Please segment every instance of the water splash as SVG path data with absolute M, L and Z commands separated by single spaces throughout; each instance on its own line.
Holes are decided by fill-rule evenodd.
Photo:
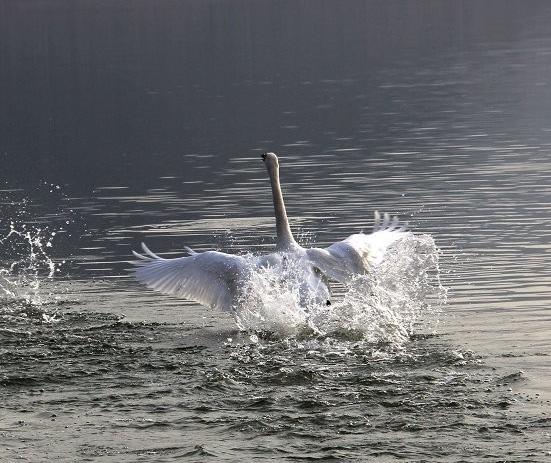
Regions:
M 59 271 L 65 260 L 56 261 L 51 255 L 54 242 L 63 228 L 55 225 L 39 224 L 31 212 L 33 206 L 28 198 L 24 198 L 17 201 L 6 201 L 2 203 L 2 219 L 0 219 L 0 317 L 36 319 L 42 322 L 48 322 L 55 321 L 56 310 L 46 309 L 47 305 L 55 304 L 58 296 L 58 289 L 52 284 L 55 274 Z M 49 289 L 45 289 L 46 284 Z
M 446 290 L 440 282 L 439 269 L 440 252 L 430 235 L 410 235 L 399 242 L 387 253 L 382 263 L 369 274 L 358 276 L 346 286 L 334 288 L 338 294 L 332 305 L 318 304 L 313 301 L 305 305 L 301 299 L 299 269 L 291 265 L 267 267 L 252 272 L 246 284 L 236 312 L 237 325 L 243 330 L 272 333 L 284 337 L 312 336 L 399 344 L 407 341 L 416 330 L 430 330 L 435 324 L 446 300 Z
M 358 335 L 368 342 L 387 342 L 398 344 L 408 340 L 416 330 L 429 329 L 435 324 L 446 300 L 446 290 L 440 282 L 439 269 L 439 251 L 430 235 L 411 235 L 398 242 L 387 254 L 381 264 L 368 274 L 358 276 L 347 286 L 343 298 L 333 307 L 317 307 L 313 314 L 313 322 L 325 334 Z
M 7 297 L 23 300 L 27 303 L 38 304 L 42 302 L 39 291 L 43 272 L 46 278 L 53 278 L 57 265 L 47 253 L 46 248 L 51 248 L 56 232 L 51 232 L 38 228 L 32 228 L 22 223 L 19 229 L 12 220 L 9 231 L 0 241 L 0 245 L 4 248 L 11 248 L 16 251 L 17 257 L 4 267 L 0 268 L 0 289 Z
M 241 291 L 241 295 L 235 312 L 237 323 L 240 329 L 262 332 L 275 332 L 285 337 L 296 335 L 308 326 L 308 314 L 307 310 L 308 304 L 301 304 L 301 287 L 299 278 L 300 270 L 296 262 L 286 262 L 282 261 L 280 265 L 275 265 L 251 269 Z

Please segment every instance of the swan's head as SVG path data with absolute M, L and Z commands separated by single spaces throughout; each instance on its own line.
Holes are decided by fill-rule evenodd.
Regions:
M 268 169 L 269 170 L 273 169 L 277 169 L 279 166 L 278 159 L 275 153 L 270 152 L 268 153 L 264 153 L 260 156 Z

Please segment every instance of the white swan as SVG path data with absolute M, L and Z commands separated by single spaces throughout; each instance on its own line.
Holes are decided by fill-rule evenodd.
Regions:
M 189 256 L 167 259 L 159 257 L 142 244 L 145 255 L 132 251 L 137 259 L 135 273 L 137 280 L 154 290 L 192 300 L 201 304 L 225 310 L 232 310 L 238 301 L 243 283 L 254 268 L 292 264 L 300 279 L 301 293 L 305 301 L 325 302 L 330 305 L 327 277 L 345 283 L 356 275 L 365 273 L 381 262 L 385 253 L 393 243 L 408 235 L 407 224 L 400 224 L 397 219 L 385 214 L 382 221 L 376 211 L 374 229 L 372 234 L 355 234 L 324 249 L 318 248 L 305 249 L 296 243 L 291 231 L 280 186 L 278 157 L 273 153 L 268 153 L 261 155 L 270 176 L 275 214 L 277 239 L 274 253 L 259 256 L 247 257 L 212 251 L 198 253 L 188 248 Z

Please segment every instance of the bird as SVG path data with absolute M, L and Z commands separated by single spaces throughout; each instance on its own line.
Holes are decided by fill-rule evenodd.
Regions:
M 300 287 L 301 303 L 331 304 L 330 280 L 346 284 L 356 277 L 370 272 L 382 262 L 387 251 L 398 241 L 412 235 L 406 223 L 401 223 L 398 218 L 385 213 L 383 217 L 376 211 L 372 233 L 366 234 L 362 232 L 354 234 L 325 248 L 304 248 L 297 243 L 291 230 L 281 189 L 279 159 L 275 153 L 269 152 L 261 155 L 270 179 L 276 226 L 276 244 L 273 253 L 246 256 L 215 251 L 197 252 L 186 246 L 187 256 L 168 259 L 160 257 L 149 249 L 145 243 L 141 243 L 144 254 L 132 251 L 138 260 L 134 262 L 134 275 L 139 282 L 156 291 L 194 301 L 202 305 L 231 312 L 237 310 L 242 288 L 252 272 L 262 268 L 272 267 L 282 269 L 292 267 Z

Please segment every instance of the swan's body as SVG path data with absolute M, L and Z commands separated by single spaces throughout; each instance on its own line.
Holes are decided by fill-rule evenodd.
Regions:
M 277 267 L 291 265 L 300 282 L 301 302 L 329 303 L 330 293 L 326 278 L 345 283 L 357 275 L 367 273 L 381 262 L 386 251 L 397 241 L 411 233 L 406 231 L 407 225 L 401 225 L 395 216 L 392 220 L 387 213 L 382 221 L 376 211 L 373 233 L 367 234 L 355 234 L 326 248 L 304 248 L 297 244 L 291 231 L 280 186 L 278 158 L 273 152 L 262 155 L 270 177 L 276 221 L 277 238 L 275 252 L 259 256 L 247 257 L 214 251 L 198 253 L 188 248 L 189 256 L 172 259 L 164 259 L 153 253 L 142 243 L 145 254 L 133 253 L 139 259 L 135 272 L 136 278 L 150 288 L 165 293 L 196 301 L 201 304 L 225 310 L 233 310 L 241 295 L 240 291 L 251 272 L 263 267 Z

